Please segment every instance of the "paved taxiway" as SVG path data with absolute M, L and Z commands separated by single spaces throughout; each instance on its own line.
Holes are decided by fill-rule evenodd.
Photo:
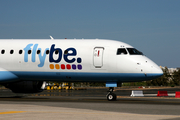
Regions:
M 118 95 L 117 101 L 107 101 L 105 97 L 106 93 L 106 89 L 91 89 L 75 91 L 57 90 L 49 91 L 45 91 L 41 93 L 37 94 L 25 95 L 19 95 L 11 93 L 11 91 L 7 89 L 0 89 L 0 119 L 13 120 L 25 120 L 23 119 L 30 120 L 35 119 L 42 120 L 57 119 L 78 120 L 82 120 L 86 119 L 89 120 L 93 119 L 104 120 L 120 120 L 118 119 L 127 120 L 136 120 L 134 119 L 142 120 L 146 119 L 147 120 L 180 120 L 180 99 L 172 97 L 152 97 L 154 96 L 146 97 L 129 97 L 131 90 L 121 89 L 114 92 Z M 157 92 L 157 88 L 152 90 L 145 90 L 144 93 L 149 94 L 153 94 Z M 180 91 L 179 87 L 174 89 L 165 89 L 172 93 L 175 91 Z

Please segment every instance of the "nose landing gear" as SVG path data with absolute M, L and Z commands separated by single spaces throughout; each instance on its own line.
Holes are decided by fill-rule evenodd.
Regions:
M 106 96 L 108 101 L 114 101 L 118 98 L 117 97 L 115 93 L 113 93 L 114 87 L 109 87 L 108 94 Z

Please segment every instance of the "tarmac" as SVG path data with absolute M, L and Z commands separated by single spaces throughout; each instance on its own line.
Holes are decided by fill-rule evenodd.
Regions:
M 106 96 L 107 92 L 107 88 L 98 88 L 83 90 L 46 90 L 40 93 L 36 94 L 16 94 L 12 93 L 9 89 L 0 89 L 0 119 L 13 120 L 33 120 L 31 119 L 38 120 L 49 120 L 53 119 L 70 120 L 85 120 L 83 119 L 90 120 L 94 119 L 97 120 L 120 120 L 118 119 L 127 120 L 145 120 L 143 119 L 150 120 L 180 120 L 180 98 L 175 98 L 175 92 L 180 90 L 179 86 L 174 88 L 155 88 L 151 89 L 147 88 L 146 89 L 132 88 L 125 88 L 115 89 L 114 93 L 118 94 L 117 95 L 117 101 L 107 101 Z M 144 97 L 130 97 L 131 90 L 143 90 Z M 157 97 L 157 91 L 164 90 L 168 91 L 168 97 Z

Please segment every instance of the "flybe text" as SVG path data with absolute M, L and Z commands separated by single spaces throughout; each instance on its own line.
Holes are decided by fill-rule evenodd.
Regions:
M 76 61 L 76 57 L 74 57 L 78 54 L 77 53 L 76 49 L 71 47 L 72 48 L 68 48 L 63 52 L 61 48 L 55 48 L 55 44 L 52 44 L 50 48 L 50 51 L 49 48 L 47 48 L 44 50 L 44 54 L 41 49 L 42 48 L 38 48 L 38 44 L 28 44 L 24 49 L 25 53 L 24 54 L 24 62 L 28 62 L 28 56 L 29 56 L 28 54 L 29 50 L 32 51 L 31 61 L 34 62 L 36 62 L 36 53 L 38 49 L 41 52 L 38 55 L 40 63 L 39 62 L 38 67 L 43 67 L 45 63 L 45 60 L 47 55 L 46 51 L 49 51 L 49 58 L 49 62 L 52 63 L 60 63 L 63 58 L 65 62 L 70 63 L 74 63 Z M 55 59 L 54 60 L 53 53 L 56 52 L 58 53 L 58 57 Z M 82 61 L 80 57 L 78 59 L 77 57 L 77 62 L 80 63 L 82 62 L 80 61 Z M 68 58 L 68 56 L 73 56 L 70 58 Z M 72 51 L 70 52 L 67 51 Z

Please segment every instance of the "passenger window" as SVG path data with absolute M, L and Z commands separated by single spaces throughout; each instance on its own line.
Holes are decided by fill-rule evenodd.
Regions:
M 31 54 L 31 50 L 28 50 L 28 54 Z
M 49 54 L 49 50 L 46 50 L 46 54 Z
M 10 50 L 10 54 L 13 54 L 14 52 L 14 50 Z
M 40 54 L 40 50 L 37 50 L 37 54 Z
M 127 54 L 127 52 L 125 48 L 118 48 L 117 51 L 117 55 L 123 55 Z
M 65 50 L 64 53 L 66 56 L 68 54 L 68 50 Z
M 2 51 L 1 49 L 1 54 L 4 54 L 5 52 L 4 48 Z
M 56 49 L 55 54 L 58 54 L 60 52 L 57 50 Z
M 19 54 L 22 54 L 23 51 L 21 50 L 19 50 Z

